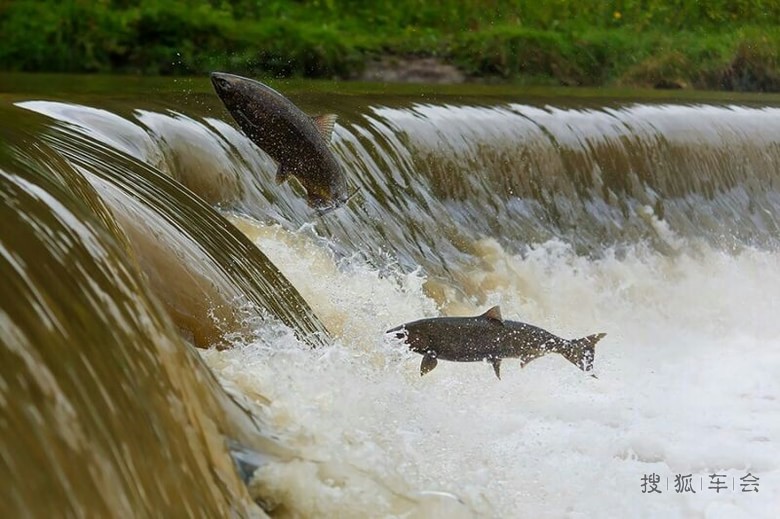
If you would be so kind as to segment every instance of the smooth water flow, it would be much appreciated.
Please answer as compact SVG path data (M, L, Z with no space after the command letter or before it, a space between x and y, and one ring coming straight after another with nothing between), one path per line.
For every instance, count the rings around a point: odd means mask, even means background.
M0 468L8 512L46 513L38 497L45 487L76 514L165 509L174 500L191 514L262 513L251 500L280 517L513 517L691 517L770 517L780 506L780 104L759 97L723 103L522 96L383 96L295 92L292 98L312 113L339 112L333 147L358 195L340 210L317 217L295 183L275 185L276 165L239 132L212 93L149 100L101 97L65 101L18 95L2 104L2 264L3 280L0 404L3 410ZM440 362L436 370L420 378L420 357L383 332L410 320L443 315L476 315L497 304L506 318L535 324L567 339L607 331L596 349L596 380L552 354L522 367L507 358L497 381L489 364ZM49 456L36 485L27 474L57 436L87 457ZM105 474L100 501L89 502L78 492L100 469ZM113 425L125 407L149 416L150 426ZM174 466L199 483L143 477ZM676 492L676 476L690 475L691 490ZM78 360L80 370L61 366L64 352ZM180 339L215 347L195 353ZM148 446L151 437L163 438L159 451ZM243 472L233 471L232 448ZM72 469L75 458L89 475ZM715 490L713 475L728 488Z

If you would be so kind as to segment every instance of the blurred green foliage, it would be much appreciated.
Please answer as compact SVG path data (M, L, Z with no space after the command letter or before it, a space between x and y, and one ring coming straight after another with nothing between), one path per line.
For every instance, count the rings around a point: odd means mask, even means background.
M780 0L397 0L388 3L363 0L0 0L0 70L80 72L131 72L153 74L197 74L218 69L258 76L351 77L359 73L366 61L383 54L434 56L455 64L472 76L515 80L527 78L552 84L577 85L626 84L762 90L780 90L778 59L780 52Z

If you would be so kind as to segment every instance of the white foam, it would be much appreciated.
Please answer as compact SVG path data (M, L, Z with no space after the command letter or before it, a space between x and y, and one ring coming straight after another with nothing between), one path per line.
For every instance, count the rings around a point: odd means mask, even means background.
M445 491L456 495L479 517L583 517L770 517L780 506L780 254L747 249L735 254L681 244L676 255L663 256L639 245L595 260L577 255L565 243L549 242L514 257L489 238L476 244L480 262L458 280L468 296L448 307L475 314L494 304L501 304L504 318L527 321L569 338L602 331L609 333L596 349L597 380L585 376L560 357L547 356L522 369L512 360L505 361L500 382L487 364L440 362L438 368L421 379L418 356L382 334L389 327L436 313L436 304L425 294L421 276L387 276L350 261L337 263L306 235L259 227L250 236L286 274L339 337L333 346L310 351L290 336L222 352L210 351L203 355L216 372L248 392L268 399L265 420L286 443L295 447L306 461L268 468L257 476L266 491L300 515L380 516L401 513L397 502ZM711 472L725 473L737 490L719 494L707 489ZM693 473L696 494L674 493L674 475ZM654 472L661 476L661 494L642 494L641 477ZM740 493L739 478L749 471L760 478L759 493ZM452 504L447 500L426 504L428 517Z

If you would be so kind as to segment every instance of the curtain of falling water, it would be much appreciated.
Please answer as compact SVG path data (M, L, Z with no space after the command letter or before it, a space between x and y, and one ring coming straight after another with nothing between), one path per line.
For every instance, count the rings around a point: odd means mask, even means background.
M10 166L6 161L0 173L0 278L0 438L0 513L3 517L108 516L164 515L212 516L249 513L253 506L236 474L226 450L224 434L233 434L219 389L198 360L190 356L154 299L150 296L123 248L85 206L97 203L95 195L80 189L81 200L40 171L34 173L22 165ZM76 183L75 172L60 167L58 174Z

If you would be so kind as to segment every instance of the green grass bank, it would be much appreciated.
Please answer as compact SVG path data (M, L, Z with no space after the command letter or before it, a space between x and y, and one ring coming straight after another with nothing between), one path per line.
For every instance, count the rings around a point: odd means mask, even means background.
M356 78L367 64L380 57L432 57L460 68L470 79L548 85L687 87L747 91L780 91L780 0L666 0L552 0L544 2L529 0L396 0L387 4L361 0L230 0L219 1L119 0L66 0L60 1L0 0L0 69L10 71L131 73L148 74L200 74L219 69L259 77Z

